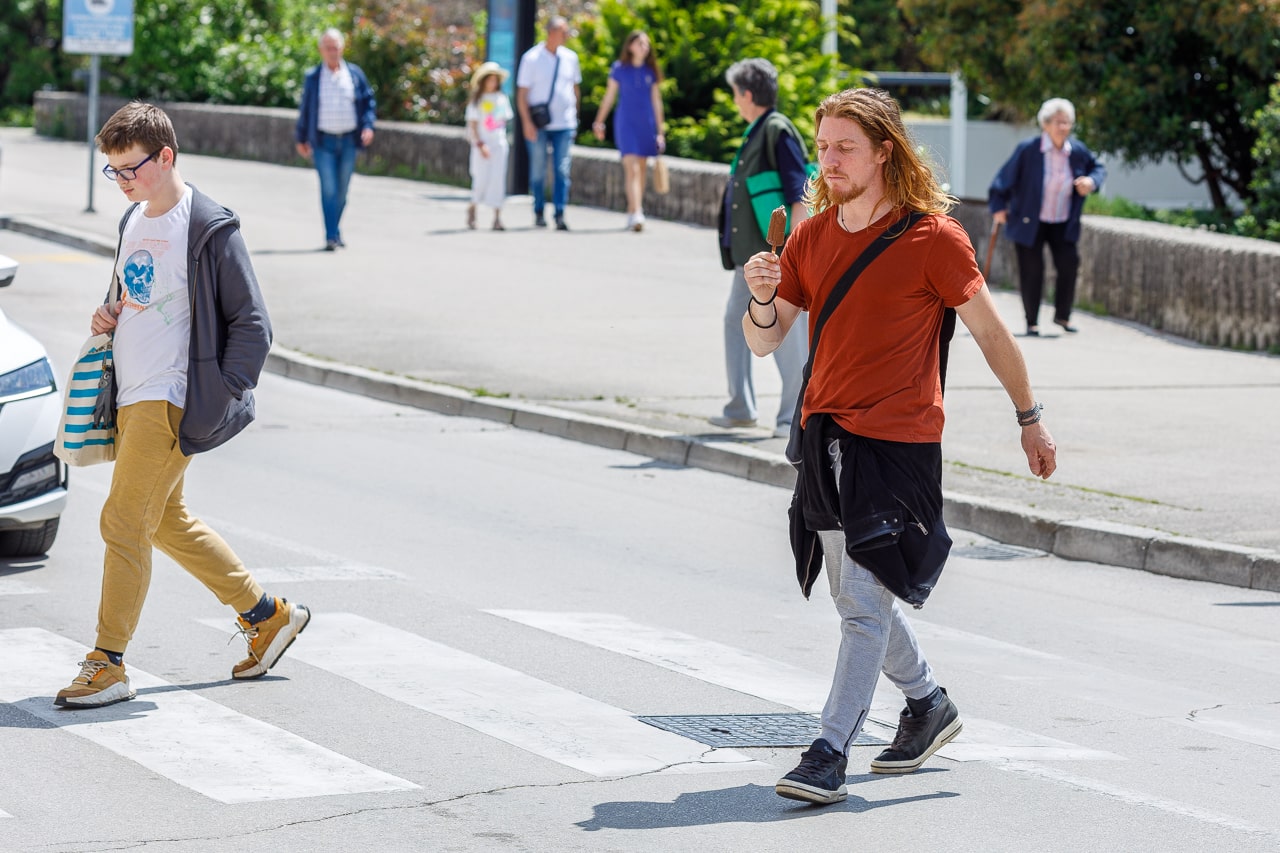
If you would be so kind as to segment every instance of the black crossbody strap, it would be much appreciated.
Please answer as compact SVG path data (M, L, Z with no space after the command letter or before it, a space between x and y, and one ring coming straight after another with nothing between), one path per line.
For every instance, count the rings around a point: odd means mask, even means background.
M914 211L905 215L892 225L883 236L876 239L861 253L834 287L823 304L811 336L809 357L803 372L803 380L797 404L797 419L794 423L799 424L798 419L808 381L810 377L821 332L828 320L862 272L886 249L900 236L917 224L926 214Z
M556 55L556 59L551 80L547 101L545 102L549 108L550 103L554 96L554 92L558 76L558 69L560 62L560 57L557 48Z

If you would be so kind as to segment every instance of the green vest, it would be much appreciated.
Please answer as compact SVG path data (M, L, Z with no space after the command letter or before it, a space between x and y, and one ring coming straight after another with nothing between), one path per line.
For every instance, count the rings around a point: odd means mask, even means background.
M760 119L764 126L751 133L739 152L730 177L732 184L732 207L729 213L730 239L730 255L734 266L741 266L754 254L772 249L767 243L753 212L746 184L746 177L768 171L776 171L775 153L780 134L787 133L794 137L807 158L807 145L799 132L788 118L775 109Z

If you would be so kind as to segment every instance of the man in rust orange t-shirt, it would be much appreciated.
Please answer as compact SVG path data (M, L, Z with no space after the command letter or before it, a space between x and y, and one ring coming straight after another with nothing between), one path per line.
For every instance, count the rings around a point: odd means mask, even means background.
M780 796L822 804L846 799L847 752L864 723L882 671L907 697L894 743L871 762L872 773L911 773L962 729L958 711L935 678L897 599L921 607L937 581L950 545L941 513L942 370L949 309L965 324L1013 403L1031 473L1046 479L1056 469L1056 446L1041 419L1020 349L995 309L962 226L946 214L954 204L916 154L894 99L881 90L860 87L829 96L818 109L816 139L821 170L807 199L815 214L797 226L778 260L769 253L756 254L743 267L751 296L742 321L747 342L757 355L767 355L782 341L802 310L808 312L811 341L823 306L839 280L869 246L883 250L854 281L815 341L816 355L802 402L802 458L791 527L800 580L806 596L825 560L831 592L842 621L842 639L833 686L822 716L822 734L775 788Z

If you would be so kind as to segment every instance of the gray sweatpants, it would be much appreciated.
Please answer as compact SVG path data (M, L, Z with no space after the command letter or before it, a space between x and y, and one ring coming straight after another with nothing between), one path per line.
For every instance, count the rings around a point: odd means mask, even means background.
M850 558L844 547L844 531L820 531L831 594L841 621L841 642L832 688L822 714L821 737L844 754L864 725L881 671L908 697L920 700L930 695L937 686L931 668L919 648L916 637L895 596L882 585L871 572ZM838 442L833 440L828 447L837 483L840 477L841 462Z

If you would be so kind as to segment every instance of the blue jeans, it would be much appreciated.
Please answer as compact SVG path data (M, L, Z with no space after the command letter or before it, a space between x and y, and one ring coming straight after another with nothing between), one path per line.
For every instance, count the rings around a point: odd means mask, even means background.
M346 203L348 187L354 170L356 157L356 142L354 133L342 135L332 135L320 133L313 151L313 160L320 179L322 209L327 242L341 240L340 222Z
M750 294L746 281L743 266L736 266L723 320L724 328L725 358L729 399L723 410L724 417L742 420L756 420L758 413L752 371L754 357L745 339L742 324ZM782 380L781 397L776 422L779 427L791 425L808 355L807 316L801 313L785 338L773 354Z
M547 168L547 148L551 145L554 167L553 205L556 218L563 217L569 194L573 129L549 130L539 129L536 142L527 142L530 165L530 188L535 214L542 214L545 207L545 188Z

